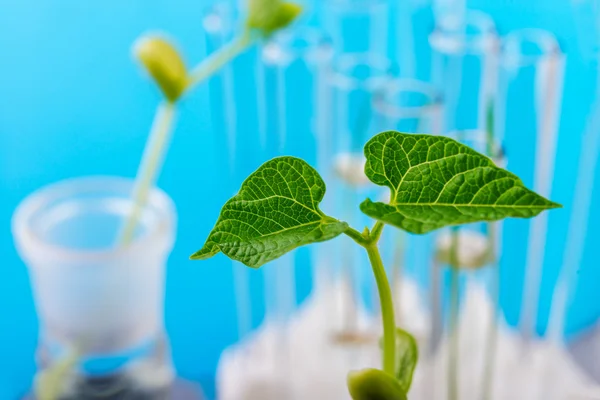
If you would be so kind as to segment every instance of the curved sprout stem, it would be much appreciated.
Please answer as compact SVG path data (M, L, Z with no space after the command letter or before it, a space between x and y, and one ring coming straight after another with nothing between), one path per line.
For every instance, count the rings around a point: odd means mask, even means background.
M212 54L191 70L188 76L188 82L186 87L186 91L190 90L195 86L202 82L209 77L249 47L255 40L249 30L245 30L241 35L237 37L220 49Z
M149 193L154 185L159 171L162 165L174 119L175 111L175 104L171 102L166 101L159 104L151 130L150 136L148 140L136 179L134 188L133 199L133 209L129 214L121 232L119 239L120 245L128 245L132 240L134 236L138 221L146 204Z
M371 264L377 285L380 300L383 328L383 371L395 377L396 349L396 344L394 307L391 290L378 248L376 243L371 243L365 247Z
M396 331L393 299L391 289L377 244L385 225L381 222L377 221L371 231L365 229L364 235L349 226L344 233L351 238L357 243L366 249L376 282L379 295L381 309L383 329L383 371L395 376L396 352Z

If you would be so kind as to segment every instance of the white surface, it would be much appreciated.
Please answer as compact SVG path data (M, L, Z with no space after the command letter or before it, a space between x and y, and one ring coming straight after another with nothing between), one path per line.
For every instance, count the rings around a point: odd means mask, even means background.
M218 369L217 384L220 399L229 400L313 399L318 400L349 399L346 388L346 373L353 368L379 367L380 357L375 333L372 340L360 345L343 347L332 344L331 337L339 320L332 311L336 301L344 296L345 289L338 285L311 297L292 320L286 329L267 323L252 335L223 353ZM587 398L575 394L590 392L590 382L572 361L565 350L548 342L535 341L526 346L513 331L502 324L498 336L497 359L492 400L557 400ZM460 365L459 376L461 400L481 400L481 380L491 308L487 294L479 284L470 281L463 299L460 323ZM409 281L402 284L402 326L419 338L421 357L409 396L411 400L446 400L446 366L447 348L444 338L433 359L427 359L426 339L428 335L428 315L422 307L418 287ZM364 311L357 309L361 325L378 327L378 321L370 321Z

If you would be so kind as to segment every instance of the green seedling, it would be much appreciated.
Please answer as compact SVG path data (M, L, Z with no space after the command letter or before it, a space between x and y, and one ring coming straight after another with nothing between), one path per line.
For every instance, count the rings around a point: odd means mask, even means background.
M156 180L159 173L175 118L176 105L184 94L213 75L222 67L260 40L268 38L279 30L288 26L298 17L302 10L298 5L280 0L249 0L248 11L241 33L229 43L191 69L187 68L182 56L174 44L161 35L151 34L143 36L135 43L133 51L135 57L160 89L164 99L159 105L137 176L133 196L134 206L126 221L119 238L119 243L124 246L131 242L141 213L147 201L147 197Z
M192 255L191 259L206 259L221 253L252 268L258 268L300 246L330 240L342 234L347 235L367 252L378 288L383 324L382 352L383 368L354 371L348 375L348 389L355 400L402 399L407 397L418 356L415 342L411 335L396 328L391 291L377 244L386 224L414 234L423 234L440 228L481 221L496 221L507 217L530 218L545 210L561 207L525 187L517 176L495 165L491 159L450 138L388 131L376 135L363 147L366 159L365 174L372 183L389 188L389 202L376 202L366 199L360 206L361 211L375 220L374 226L360 231L320 210L319 205L325 195L325 183L316 170L301 159L290 157L279 157L266 162L244 181L239 192L225 204L215 225L202 248Z

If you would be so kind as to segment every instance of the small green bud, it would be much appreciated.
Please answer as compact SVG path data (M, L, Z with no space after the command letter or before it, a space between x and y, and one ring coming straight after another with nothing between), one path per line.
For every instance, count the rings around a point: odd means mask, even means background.
M135 56L144 67L160 88L165 98L172 102L176 102L185 89L187 84L187 69L183 60L176 48L170 42L163 38L155 35L148 35L138 39L134 45L133 51Z
M358 371L351 371L347 377L347 385L351 396L353 400L406 400L407 397L400 384L393 376L383 371L376 369L365 369Z
M302 11L302 7L294 3L288 2L284 2L280 0L250 0L247 27L251 29L255 29L261 31L262 35L266 37L270 36L276 31L290 25L298 16Z

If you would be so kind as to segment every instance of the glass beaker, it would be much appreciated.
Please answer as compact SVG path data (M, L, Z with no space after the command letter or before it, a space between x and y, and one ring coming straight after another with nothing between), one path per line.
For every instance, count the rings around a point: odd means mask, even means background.
M163 310L165 266L175 238L176 213L171 199L159 189L153 190L143 211L132 244L122 247L117 245L116 240L125 218L133 208L131 196L133 181L115 177L85 177L55 183L33 193L16 208L12 223L13 233L18 250L29 270L40 326L38 353L39 370L36 376L36 396L46 398L49 379L60 388L49 398L66 399L105 399L130 398L163 399L173 390L174 372L163 324Z

